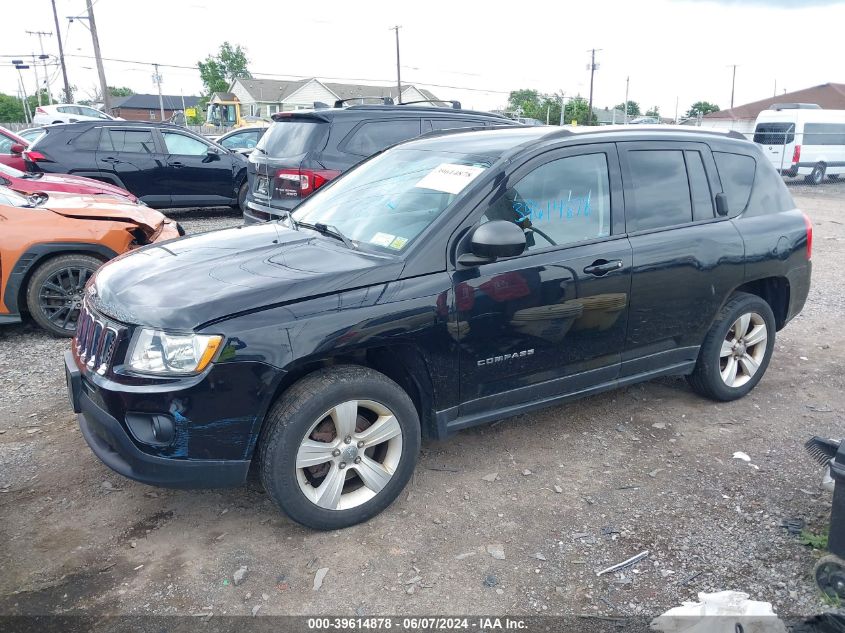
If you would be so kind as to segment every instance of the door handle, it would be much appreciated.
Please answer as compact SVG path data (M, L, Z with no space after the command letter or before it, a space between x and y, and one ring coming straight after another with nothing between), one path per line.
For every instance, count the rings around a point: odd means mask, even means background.
M117 163L120 161L119 160L113 157L107 157L103 158L100 158L101 162L112 163Z
M168 166L175 168L181 168L185 165L181 162L177 161L175 162L170 162L169 161Z
M624 263L620 260L609 260L599 259L583 269L583 273L595 276L602 276L608 273L622 268Z

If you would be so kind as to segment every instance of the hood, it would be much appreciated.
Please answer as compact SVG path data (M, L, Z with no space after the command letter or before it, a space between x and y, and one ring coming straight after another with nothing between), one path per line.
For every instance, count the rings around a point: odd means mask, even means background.
M37 191L40 184L64 186L69 186L77 188L85 188L89 194L105 194L118 197L136 202L137 198L135 195L121 188L111 184L85 177L67 174L45 174L40 177L29 179L28 181L32 189Z
M124 199L118 199L101 196L83 196L76 194L50 193L43 207L62 216L83 219L112 220L131 222L142 228L148 233L156 231L165 219L164 215L148 207L128 202Z
M345 248L341 242L306 229L295 231L275 222L215 231L158 245L154 244L117 258L99 269L88 293L96 308L119 321L173 330L192 330L205 323L265 307L292 302L323 294L390 281L397 278L403 267L403 261Z

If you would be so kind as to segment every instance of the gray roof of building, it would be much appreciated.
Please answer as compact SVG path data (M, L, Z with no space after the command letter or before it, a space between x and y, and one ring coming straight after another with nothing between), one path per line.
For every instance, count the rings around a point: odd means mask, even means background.
M160 108L159 96L156 94L135 94L125 97L113 98L111 106L113 108L155 110ZM197 106L200 97L192 96L170 95L162 95L165 110L182 110L184 101L184 107L188 108Z

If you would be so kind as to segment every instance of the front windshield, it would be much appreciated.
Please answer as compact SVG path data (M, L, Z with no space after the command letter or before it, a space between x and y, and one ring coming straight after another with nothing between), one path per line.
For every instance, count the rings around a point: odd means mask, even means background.
M396 148L371 159L347 174L325 191L318 192L298 206L292 214L297 222L312 224L321 223L334 228L352 241L394 253L401 252L447 208L462 190L483 173L495 160L488 157L459 153Z

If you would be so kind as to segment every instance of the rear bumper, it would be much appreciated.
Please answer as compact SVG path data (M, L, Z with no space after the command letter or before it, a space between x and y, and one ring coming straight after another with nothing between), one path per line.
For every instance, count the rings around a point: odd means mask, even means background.
M256 202L248 198L244 215L245 224L251 224L281 219L290 211L298 205L301 200L296 200L286 204L281 202L272 206Z
M211 488L235 486L244 484L250 464L250 460L230 460L180 459L155 456L143 452L137 447L120 422L93 402L86 392L80 372L75 363L72 353L68 351L65 355L68 396L76 413L82 434L94 454L107 466L122 476L147 484L175 488Z

